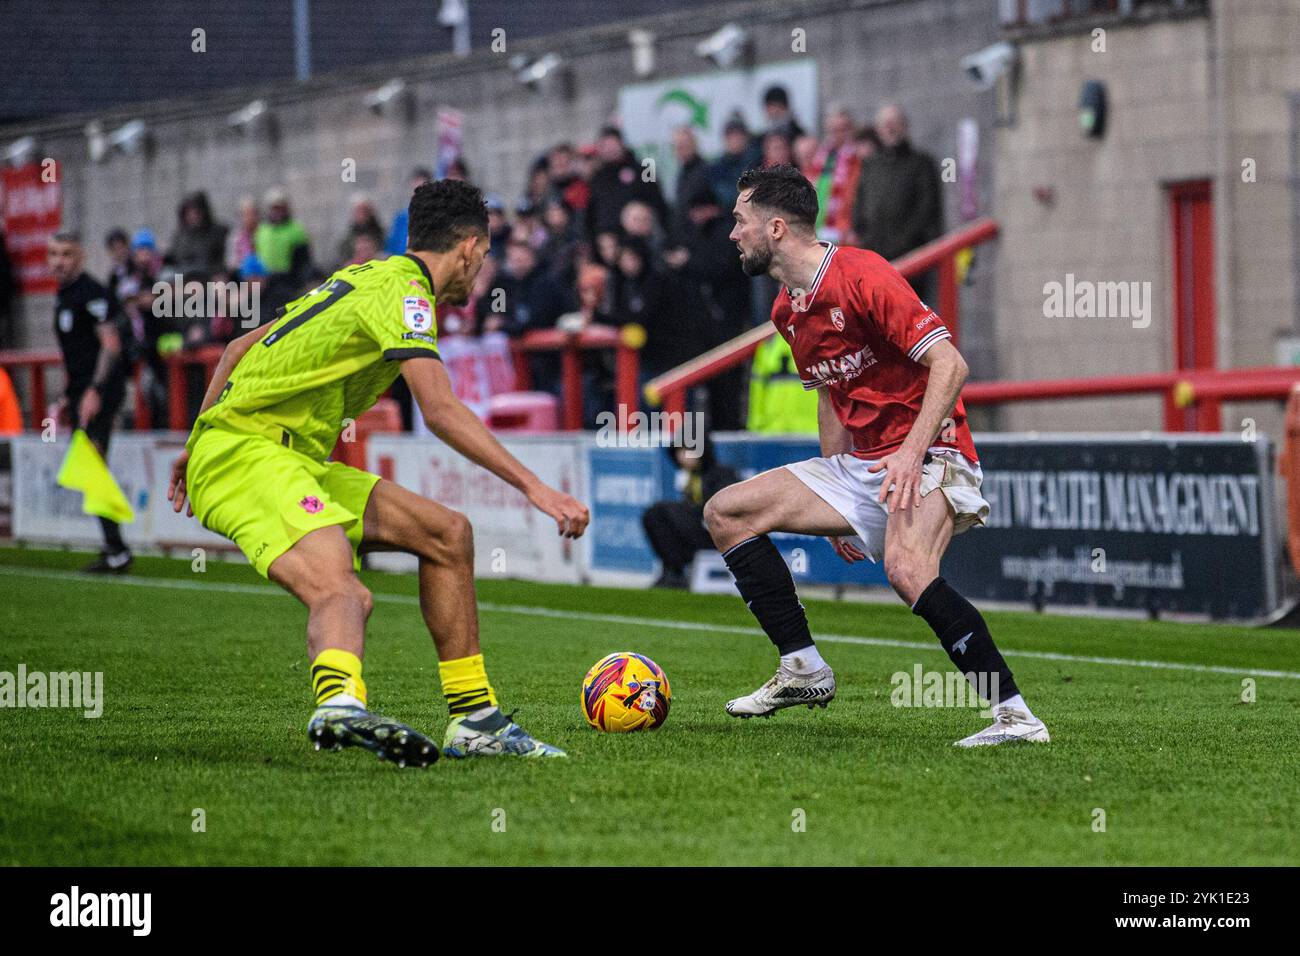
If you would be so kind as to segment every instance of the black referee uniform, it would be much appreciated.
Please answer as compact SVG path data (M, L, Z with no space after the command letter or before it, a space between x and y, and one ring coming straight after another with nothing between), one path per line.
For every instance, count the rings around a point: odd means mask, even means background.
M101 382L94 380L102 346L98 333L99 325L116 321L117 309L113 298L105 287L83 271L69 283L59 288L55 305L55 329L65 366L67 411L74 425L78 425L79 404L86 391L93 385L99 393L101 407L97 414L83 425L87 435L106 458L113 422L125 395L125 369L120 357ZM118 524L100 517L105 543L102 558L87 570L121 571L130 563L131 555L122 538Z

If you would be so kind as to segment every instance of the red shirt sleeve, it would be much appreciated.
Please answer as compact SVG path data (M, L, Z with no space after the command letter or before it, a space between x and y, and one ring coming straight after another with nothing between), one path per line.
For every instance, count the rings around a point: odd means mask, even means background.
M937 314L919 299L909 283L892 268L874 272L859 282L859 292L866 304L868 313L874 318L886 339L916 363L933 344L943 339L951 339L951 334Z

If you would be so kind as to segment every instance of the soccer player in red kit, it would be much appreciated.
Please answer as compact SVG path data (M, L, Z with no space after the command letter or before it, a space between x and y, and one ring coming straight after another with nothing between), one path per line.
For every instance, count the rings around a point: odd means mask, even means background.
M817 389L821 457L771 470L720 491L705 506L705 522L744 599L781 655L777 673L758 690L727 703L727 712L738 717L769 716L783 707L825 705L836 695L835 676L816 648L791 573L767 534L776 531L827 537L844 561L881 560L892 587L934 631L956 667L991 700L994 724L960 741L962 747L1049 739L1046 726L1030 712L979 611L939 575L940 560L953 535L985 521L990 506L980 494L981 472L959 394L968 369L940 318L919 300L905 279L876 253L819 241L813 231L819 205L814 187L792 165L749 170L740 178L731 239L737 243L744 272L752 276L766 274L783 284L772 309L772 321L790 345L807 389Z

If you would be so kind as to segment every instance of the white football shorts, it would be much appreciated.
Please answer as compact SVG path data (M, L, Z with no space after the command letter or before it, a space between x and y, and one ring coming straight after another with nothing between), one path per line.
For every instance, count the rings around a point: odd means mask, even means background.
M825 458L814 458L784 466L840 514L857 533L857 546L875 563L883 557L888 510L878 499L886 471L872 472L868 470L875 460L861 459L847 453ZM979 464L970 461L958 451L947 447L930 448L930 459L923 467L920 489L923 498L937 489L943 493L954 515L954 535L986 522L991 507L980 493L982 471Z

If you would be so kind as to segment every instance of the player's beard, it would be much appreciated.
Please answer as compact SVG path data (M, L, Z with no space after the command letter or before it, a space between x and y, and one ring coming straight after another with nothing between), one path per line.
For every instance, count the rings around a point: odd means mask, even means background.
M750 253L745 253L742 249L741 258L742 270L750 277L767 274L771 266L773 255L770 243L765 242L763 246Z

